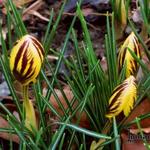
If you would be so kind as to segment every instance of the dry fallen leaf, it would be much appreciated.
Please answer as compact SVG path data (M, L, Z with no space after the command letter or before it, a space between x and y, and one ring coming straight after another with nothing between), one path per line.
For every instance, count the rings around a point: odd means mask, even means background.
M121 134L122 144L121 149L124 150L146 150L146 148L143 144L143 141L142 140L134 140L134 137L136 139L136 136L130 134L129 136L129 133L123 133Z
M90 126L88 118L85 112L82 112L81 114L81 118L79 124L79 126L86 128L89 128ZM59 106L59 105L56 100L53 94L52 94L50 98L50 102L57 111L62 115L64 115L63 111L62 110ZM68 106L60 90L56 89L55 90L55 91L58 97L64 108L65 109L69 108L68 107ZM73 94L71 90L70 91L70 87L69 89L68 87L64 89L64 92L69 102L71 103L71 101L73 98ZM77 121L80 114L80 112L77 112L75 116L72 120L73 123L77 123L75 122ZM73 106L72 108L73 110L76 106L77 108L78 102L76 101ZM48 108L47 112L51 115L52 115L52 113Z
M128 123L135 119L137 117L141 115L143 115L149 113L150 113L150 100L148 98L144 98L146 99L143 99L141 103L133 110L131 114L125 122L124 124ZM144 128L150 127L150 118L147 118L140 121L140 123L141 127ZM138 127L134 124L133 126L132 124L132 128L136 128Z
M21 6L29 3L33 1L34 0L12 0L14 4L18 7L22 7ZM6 0L2 1L5 2L6 2Z
M6 140L12 141L18 143L19 143L19 137L17 135L4 132L0 132L0 137ZM6 120L0 116L0 128L10 128L10 126Z
M142 150L146 150L145 145L144 147L142 138L139 133L139 130L136 124L134 124L130 126L128 130L126 130L122 131L121 136L122 146L122 150L131 150L135 149ZM136 118L137 117L141 115L146 114L150 112L150 102L148 98L145 98L133 111L129 117L125 122L125 124L130 122ZM145 136L149 136L150 137L149 135L150 131L150 118L147 118L142 120L141 119L140 123L142 130L145 135ZM150 138L149 138L146 140L150 140Z
M139 129L138 129L129 129L129 132L133 134L137 134L136 135L141 132L140 131ZM141 130L142 132L147 134L150 133L150 127L146 127L148 128L141 128Z

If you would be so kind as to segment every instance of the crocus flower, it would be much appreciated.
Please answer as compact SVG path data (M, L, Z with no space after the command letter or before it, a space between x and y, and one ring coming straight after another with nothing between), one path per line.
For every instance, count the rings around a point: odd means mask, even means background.
M12 49L10 56L10 68L12 72L12 73L16 79L17 80L22 84L23 88L23 98L24 98L23 102L23 106L25 114L25 118L24 119L25 123L25 127L32 131L34 131L31 129L37 129L37 125L34 107L33 106L32 101L29 100L28 95L28 87L31 82L35 82L38 75L40 71L44 57L44 50L42 46L38 40L32 36L28 35L24 35L20 40L18 40L16 44Z
M118 58L118 63L119 71L121 70L124 65L126 65L126 77L129 77L131 75L135 75L137 73L139 65L138 65L137 61L133 58L128 49L128 48L135 53L138 58L142 57L141 56L140 50L139 47L139 43L136 36L135 35L133 31L127 38L121 47L119 51Z
M44 55L44 51L42 46L38 40L32 36L28 35L26 35L21 38L21 39L17 41L17 43L13 48L10 55L10 68L12 72L12 73L16 79L17 80L22 84L24 85L28 85L31 82L35 82L36 79L40 71L42 64Z
M115 0L115 8L116 12L114 12L118 14L116 14L118 17L119 21L120 21L122 26L126 26L127 22L127 18L125 4L125 0Z
M133 106L136 100L137 94L137 88L136 81L134 76L132 76L128 77L125 81L124 79L124 82L115 88L109 101L109 109L107 114L106 115L107 118L111 118L116 116L120 114L122 111L126 117L127 116L128 116L131 111L133 108Z

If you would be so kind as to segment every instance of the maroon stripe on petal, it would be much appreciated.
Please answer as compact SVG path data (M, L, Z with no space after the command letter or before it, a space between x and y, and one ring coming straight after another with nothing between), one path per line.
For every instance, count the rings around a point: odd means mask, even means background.
M37 48L40 49L43 56L44 56L44 50L40 43L34 38L30 38L33 40L34 44L35 44L39 47Z
M33 62L34 64L33 58L30 63L30 66L27 71L23 77L23 78L25 81L27 77L28 79L28 75L32 72Z
M39 49L35 43L32 44L35 46L39 56L42 62L43 57L42 59L42 57L40 51L39 53Z
M35 68L30 75L25 78L25 80L27 80L31 78L35 73Z
M28 49L27 51L29 44L28 42L28 44L25 51L24 52L22 60L22 64L21 71L20 70L21 74L24 72L24 71L26 67L28 59L27 52L28 54Z
M15 59L14 69L18 68L17 67L17 65L21 56L22 53L26 45L27 41L25 41L21 46L19 49Z
M125 89L123 87L116 95L113 99L109 106L110 109L118 99L120 95L121 95L123 90Z
M127 85L127 83L122 83L122 84L116 87L113 92L112 95L118 91L119 91Z
M120 106L120 101L114 108L110 108L109 111L109 113L115 113L116 112L118 107Z
M15 75L16 80L20 81L22 84L22 76L19 71L18 73L18 70L14 69L13 72L14 77Z

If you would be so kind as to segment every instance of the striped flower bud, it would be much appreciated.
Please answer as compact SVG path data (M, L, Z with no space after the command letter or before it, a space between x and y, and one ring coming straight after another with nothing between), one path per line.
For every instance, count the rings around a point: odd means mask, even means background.
M134 33L133 31L127 38L121 47L119 51L118 59L118 63L119 71L122 69L123 65L126 65L126 77L129 77L131 75L135 75L137 73L139 66L137 62L132 56L129 51L128 48L135 53L138 58L142 57L141 56L140 50L139 48L139 44L137 38Z
M35 82L36 79L40 71L44 56L44 50L42 46L38 40L32 36L28 35L26 35L21 38L21 39L17 41L17 43L13 48L10 55L10 68L14 76L20 83L24 85L24 86L29 84L31 82Z
M133 108L133 106L136 100L137 96L137 88L136 81L134 76L132 76L128 77L125 81L124 79L124 82L115 88L109 101L109 110L107 114L106 115L107 118L111 118L118 115L122 112L123 112L126 117L127 117Z
M127 22L126 10L125 5L125 0L115 0L115 13L118 13L115 15L117 15L119 20L121 23L121 25L126 26Z

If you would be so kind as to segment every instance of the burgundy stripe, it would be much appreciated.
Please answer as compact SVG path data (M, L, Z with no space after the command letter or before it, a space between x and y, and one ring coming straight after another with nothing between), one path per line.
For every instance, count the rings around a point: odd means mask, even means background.
M35 67L31 74L27 77L24 79L27 80L32 77L35 73L35 69L36 69Z
M44 57L44 50L40 43L34 38L33 37L31 38L33 41L38 47L41 51L41 52Z
M15 65L14 63L13 73L17 80L21 82L22 80L22 74L19 74L21 73L17 70L17 66L22 53L27 41L25 41L19 49L15 59Z
M123 87L116 95L113 99L109 106L109 108L111 108L115 102L116 102L118 98L121 94L124 89Z
M123 83L117 87L116 88L113 92L112 95L115 93L117 93L115 92L121 89L125 86L127 85L127 83Z
M17 72L19 71L15 69L14 68L13 73L16 79L22 83L22 77L20 73L21 72Z
M123 60L122 65L125 59L125 57L127 50L127 48L125 48L122 56L122 62Z
M115 113L117 108L119 107L120 103L120 101L115 107L111 109L110 107L109 112L110 113Z
M140 46L139 46L137 38L135 38L136 43L137 47L136 45L137 51L137 53L140 57L141 55Z
M21 71L21 75L24 71L26 67L28 59L27 56L29 43L28 43L25 51L24 52L22 60L22 65L20 73Z
M122 66L124 62L125 57L127 49L125 48L123 51L123 53L120 58L119 63L119 72L120 72L123 66Z
M16 69L20 58L23 51L26 45L27 41L24 41L24 42L19 49L15 59L14 69Z
M30 64L30 66L26 74L22 76L22 74L16 70L13 70L13 73L17 80L21 82L22 84L26 82L34 73L35 69L33 72L29 77L27 77L29 73L30 74L31 73L33 64L33 61L31 61Z
M38 46L34 43L32 44L35 46L39 56L42 62L42 60L43 60L40 52L39 51L39 47L36 47Z
M32 72L33 62L34 64L33 58L30 63L30 67L28 69L26 73L23 77L24 81L26 79L28 75Z

